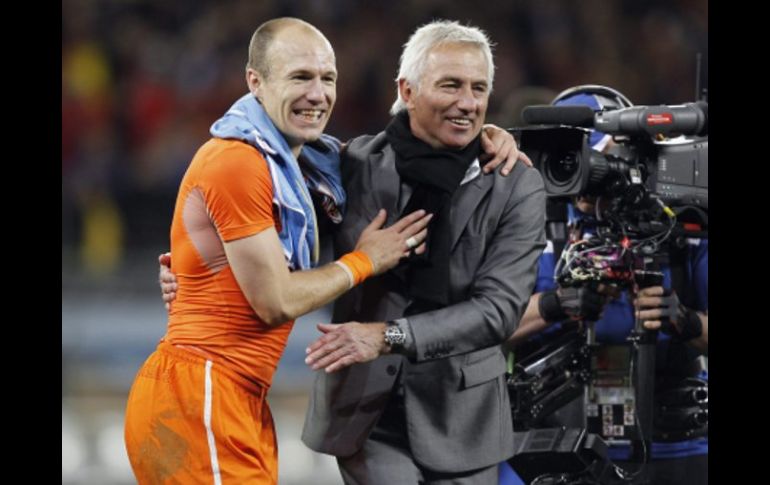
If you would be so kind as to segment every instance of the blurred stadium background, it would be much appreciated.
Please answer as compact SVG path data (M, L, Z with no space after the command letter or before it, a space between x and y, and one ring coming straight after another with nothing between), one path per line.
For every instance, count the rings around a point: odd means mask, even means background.
M340 0L228 1L64 0L62 26L62 484L134 484L123 446L122 425L125 400L133 375L165 331L165 315L157 283L157 255L168 248L168 231L178 183L195 150L208 136L208 127L245 89L243 72L250 35L261 22L277 16L298 16L316 25L335 46L339 73L338 100L328 131L343 139L380 130L387 123L400 49L414 28L434 18L456 19L484 28L494 41L498 69L487 118L503 126L516 126L522 105L547 102L560 90L582 83L606 84L620 90L638 104L673 104L695 100L695 53L703 53L706 74L708 57L708 8L706 0L623 0L460 2L417 0L394 2ZM299 440L312 374L303 364L304 346L315 338L314 323L329 320L325 309L298 321L269 395L279 435L281 484L341 484L333 459L310 452Z

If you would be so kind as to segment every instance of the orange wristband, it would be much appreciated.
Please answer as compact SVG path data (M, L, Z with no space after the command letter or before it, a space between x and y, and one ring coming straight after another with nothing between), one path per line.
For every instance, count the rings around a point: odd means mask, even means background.
M352 278L352 286L359 284L372 275L374 271L373 265L367 254L362 251L353 251L342 256L336 263L340 264L347 268Z

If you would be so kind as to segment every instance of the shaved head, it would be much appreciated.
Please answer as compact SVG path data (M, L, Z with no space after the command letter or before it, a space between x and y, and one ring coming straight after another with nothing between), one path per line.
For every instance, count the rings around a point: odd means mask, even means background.
M291 38L297 33L321 38L328 45L329 49L333 52L331 45L324 35L314 26L300 19L291 17L283 17L264 22L257 28L252 36L249 46L247 68L253 69L266 78L270 76L270 49L274 42L278 39L286 37Z

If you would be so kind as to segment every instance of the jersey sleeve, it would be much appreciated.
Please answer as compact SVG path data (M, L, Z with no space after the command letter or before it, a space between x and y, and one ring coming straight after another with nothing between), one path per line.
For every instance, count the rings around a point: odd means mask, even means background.
M257 150L243 143L234 142L222 151L207 167L204 179L204 195L210 215L223 241L228 242L256 234L275 225L272 200L273 192L272 183L267 163Z

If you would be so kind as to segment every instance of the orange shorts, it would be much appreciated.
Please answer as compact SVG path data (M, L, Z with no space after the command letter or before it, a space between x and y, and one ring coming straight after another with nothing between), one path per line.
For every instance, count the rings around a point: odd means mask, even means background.
M125 420L125 442L132 468L139 484L246 484L276 484L278 472L277 444L273 420L266 399L267 388L260 387L222 366L192 352L162 342L139 371L129 395Z

